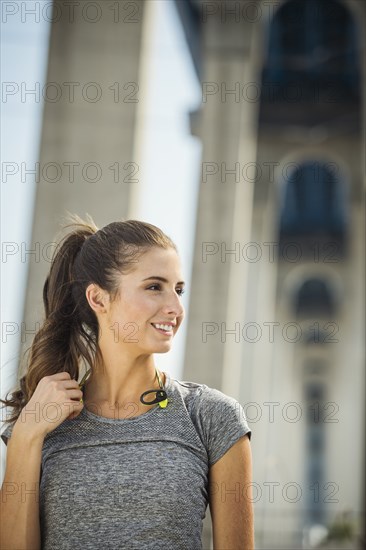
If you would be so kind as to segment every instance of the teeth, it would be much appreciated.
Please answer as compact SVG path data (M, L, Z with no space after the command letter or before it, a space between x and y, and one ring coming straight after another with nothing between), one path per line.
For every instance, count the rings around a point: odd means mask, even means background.
M170 325L157 324L153 324L155 327L166 331L169 332L173 329L172 328Z

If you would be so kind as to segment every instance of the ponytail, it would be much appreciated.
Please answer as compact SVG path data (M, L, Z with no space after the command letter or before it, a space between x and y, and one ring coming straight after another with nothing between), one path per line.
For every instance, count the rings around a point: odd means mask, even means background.
M61 372L68 372L72 379L79 380L79 364L81 355L91 360L90 352L83 342L81 336L84 332L87 340L89 336L83 329L72 287L74 279L73 267L76 259L86 240L96 233L98 229L91 218L86 222L76 215L69 215L70 223L63 227L75 226L77 228L64 237L54 252L49 273L43 286L43 299L45 318L41 327L36 334L30 348L27 373L19 379L20 389L13 392L10 398L0 399L4 406L13 407L13 414L5 420L12 423L17 419L22 409L31 398L41 378ZM97 326L97 321L93 318L93 324ZM94 313L90 310L90 317Z

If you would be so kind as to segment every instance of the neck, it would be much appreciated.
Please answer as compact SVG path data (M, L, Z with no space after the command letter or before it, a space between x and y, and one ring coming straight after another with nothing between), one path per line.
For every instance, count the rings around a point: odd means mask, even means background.
M102 364L93 368L84 385L84 401L100 405L112 407L134 406L145 408L147 407L139 401L141 394L147 390L160 388L158 380L156 376L157 371L163 385L165 385L165 376L155 366L152 355L139 356L133 360L120 353L114 353L112 357L102 353Z

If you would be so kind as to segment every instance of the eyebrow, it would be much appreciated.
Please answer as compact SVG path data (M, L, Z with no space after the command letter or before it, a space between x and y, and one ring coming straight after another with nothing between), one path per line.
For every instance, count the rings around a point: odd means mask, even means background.
M166 283L170 282L165 278L160 276L151 276L144 279L143 280L143 281L150 280L158 280ZM183 285L185 285L185 283L184 281L180 281L176 284Z

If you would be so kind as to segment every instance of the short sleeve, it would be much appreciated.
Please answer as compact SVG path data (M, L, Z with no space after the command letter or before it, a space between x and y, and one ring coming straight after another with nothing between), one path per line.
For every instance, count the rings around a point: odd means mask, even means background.
M198 417L205 446L208 453L209 463L210 467L216 462L242 437L246 434L251 440L251 429L249 428L244 410L240 403L235 399L216 389L203 385L201 395L198 400Z
M8 444L8 440L11 436L12 431L13 427L13 424L10 425L8 424L5 430L2 432L1 437L6 446Z

